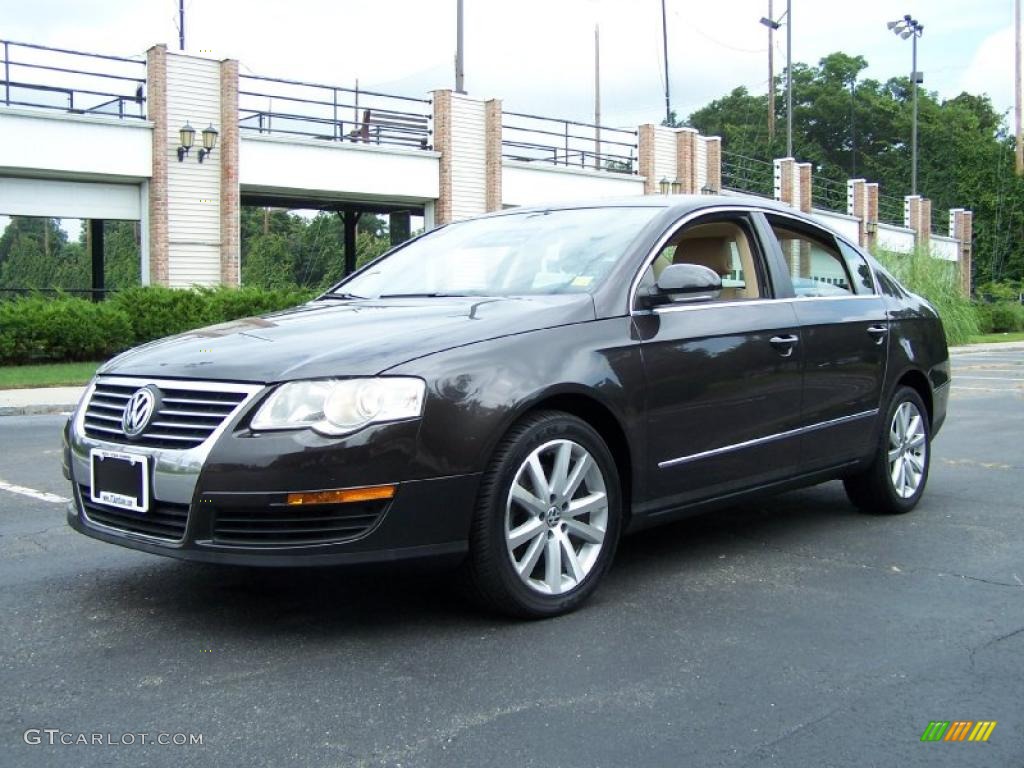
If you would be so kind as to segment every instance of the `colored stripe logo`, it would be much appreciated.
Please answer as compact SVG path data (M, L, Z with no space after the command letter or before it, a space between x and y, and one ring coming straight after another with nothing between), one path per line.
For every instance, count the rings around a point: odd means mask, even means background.
M919 740L923 742L948 741L970 741L983 742L988 741L998 721L930 721Z

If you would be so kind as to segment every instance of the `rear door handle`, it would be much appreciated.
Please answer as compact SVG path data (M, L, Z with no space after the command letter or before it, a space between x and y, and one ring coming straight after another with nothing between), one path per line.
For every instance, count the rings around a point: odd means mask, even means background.
M783 336L774 336L770 338L770 342L776 349L782 357L788 357L792 355L794 347L798 343L799 339L798 335L791 334Z

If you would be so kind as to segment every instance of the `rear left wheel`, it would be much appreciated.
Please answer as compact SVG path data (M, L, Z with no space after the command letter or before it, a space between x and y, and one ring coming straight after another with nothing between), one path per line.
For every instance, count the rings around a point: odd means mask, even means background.
M582 420L562 412L543 412L529 416L514 427L498 449L484 477L471 534L471 550L466 568L476 595L489 607L518 617L540 618L558 615L575 609L592 593L614 557L621 521L621 496L617 471L612 455L598 433Z

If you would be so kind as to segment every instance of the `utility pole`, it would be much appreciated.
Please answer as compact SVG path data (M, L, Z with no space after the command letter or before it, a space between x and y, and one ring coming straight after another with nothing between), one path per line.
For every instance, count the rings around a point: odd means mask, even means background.
M791 0L787 0L786 22L787 34L787 157L793 157L793 83L792 60L792 17Z
M768 24L768 72L769 76L768 81L769 86L768 95L768 128L769 142L773 141L775 133L775 101L774 78L774 59L773 40L775 28L772 24ZM773 21L773 0L768 0L768 19Z
M1024 176L1024 143L1022 143L1022 76L1021 72L1022 64L1021 29L1021 0L1015 0L1015 88L1016 156L1016 173Z
M457 0L457 45L455 65L455 89L457 93L465 94L464 81L464 27L463 0Z
M185 13L184 4L185 0L179 0L179 48L181 51L185 51Z
M663 43L665 86L666 120L666 126L672 126L673 122L671 114L670 97L669 70L667 35L667 25L666 0L662 0L661 4L663 28Z
M594 36L595 48L595 114L594 118L595 128L595 161L594 165L595 169L600 169L601 165L601 99L600 76L600 47L599 24L595 24Z

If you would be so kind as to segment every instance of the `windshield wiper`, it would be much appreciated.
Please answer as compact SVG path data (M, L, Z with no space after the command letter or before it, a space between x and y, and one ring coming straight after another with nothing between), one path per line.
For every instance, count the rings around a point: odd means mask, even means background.
M345 300L357 300L366 299L369 297L366 297L348 293L326 293L319 298L322 299Z
M377 298L382 299L405 298L411 298L466 297L472 296L474 294L460 293L430 292L421 292L417 293L402 293L382 294Z

